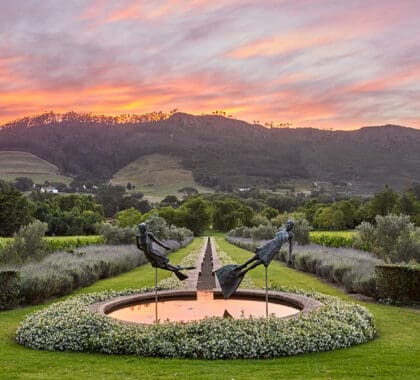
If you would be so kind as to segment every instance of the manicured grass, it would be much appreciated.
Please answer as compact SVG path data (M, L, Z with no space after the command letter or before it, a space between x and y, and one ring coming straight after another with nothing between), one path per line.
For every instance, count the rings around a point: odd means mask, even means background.
M336 379L380 378L385 379L414 379L419 377L418 359L420 354L419 349L420 314L414 310L374 304L364 304L374 313L378 324L378 338L369 343L338 351L303 355L269 360L220 360L216 361L173 359L142 358L127 356L115 356L95 354L35 351L20 346L14 342L14 333L18 324L27 314L44 306L31 307L0 313L0 378L5 379L90 379L147 379L168 378L191 379ZM349 300L349 297L313 276L290 269L277 262L273 262L269 269L270 283L316 290ZM115 278L100 281L90 287L78 291L83 292L152 285L154 281L154 271L148 264ZM217 240L222 249L240 263L249 257L250 253L227 243L218 235ZM197 239L187 247L171 255L171 262L177 262L202 243L202 239ZM264 281L264 268L257 268L249 273L255 283L262 285ZM160 278L167 274L160 270Z

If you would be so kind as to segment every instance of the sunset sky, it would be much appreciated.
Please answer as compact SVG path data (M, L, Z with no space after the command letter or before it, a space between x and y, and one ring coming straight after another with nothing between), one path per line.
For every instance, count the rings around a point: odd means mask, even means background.
M139 114L159 110L167 112L175 108L185 112L198 114L221 110L247 121L273 122L292 122L293 126L341 129L356 129L363 126L392 123L420 129L420 0L407 1L401 0L271 1L267 0L193 1L75 0L0 0L0 123L46 111L65 112L69 111L101 113L112 115L131 113Z

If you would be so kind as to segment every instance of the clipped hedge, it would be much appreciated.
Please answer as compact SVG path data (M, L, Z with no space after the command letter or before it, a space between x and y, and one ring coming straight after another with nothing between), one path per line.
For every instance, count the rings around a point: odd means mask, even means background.
M18 271L14 270L0 270L0 311L5 310L12 309L18 305L20 301L20 275Z
M387 300L394 303L399 303L420 302L420 265L377 265L375 269L377 277L377 291L379 299Z
M89 306L93 303L106 300L117 296L133 294L135 289L121 292L105 292L80 295L53 305L29 315L21 324L17 331L16 338L17 342L32 349L98 352L110 354L127 354L148 357L165 357L220 359L259 358L270 358L343 348L368 341L374 338L376 333L374 319L367 309L358 305L342 301L337 298L316 293L310 294L299 292L317 299L326 305L311 313L291 318L253 318L245 319L213 318L187 323L164 323L147 326L122 323L90 310ZM149 291L152 289L144 289L140 291Z

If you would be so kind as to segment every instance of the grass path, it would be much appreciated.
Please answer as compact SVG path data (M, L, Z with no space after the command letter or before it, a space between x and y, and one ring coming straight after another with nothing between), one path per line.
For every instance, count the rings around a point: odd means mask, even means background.
M420 314L413 310L369 303L367 307L374 313L378 323L379 337L371 342L343 350L267 360L223 360L212 361L198 360L142 358L130 356L116 356L97 354L36 351L19 346L14 340L14 333L19 322L29 313L44 306L29 307L0 313L0 379L158 379L162 378L185 379L347 379L355 378L410 379L420 378L419 363L420 353L419 348ZM269 274L271 283L315 289L322 292L348 299L350 298L311 275L300 273L275 262L271 264ZM152 285L154 280L154 273L148 264L114 278L100 281L89 287L77 292L86 292ZM248 257L250 253L227 243L219 236L217 240L220 247L236 261L241 262ZM189 246L171 255L171 262L177 263L194 249L198 249L202 243L202 239L195 239ZM264 277L263 268L257 268L249 273L255 283L262 285ZM166 274L160 271L161 278Z

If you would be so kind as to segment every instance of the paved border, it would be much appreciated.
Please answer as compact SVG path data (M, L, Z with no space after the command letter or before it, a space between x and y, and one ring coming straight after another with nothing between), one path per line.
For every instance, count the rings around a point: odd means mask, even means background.
M201 264L204 258L207 246L207 242L208 238L206 237L207 238L203 239L203 244L194 264L195 268L196 269L192 269L187 272L188 277L189 278L184 281L184 288L188 289L189 290L194 291L197 289L197 285L200 271L201 271Z

